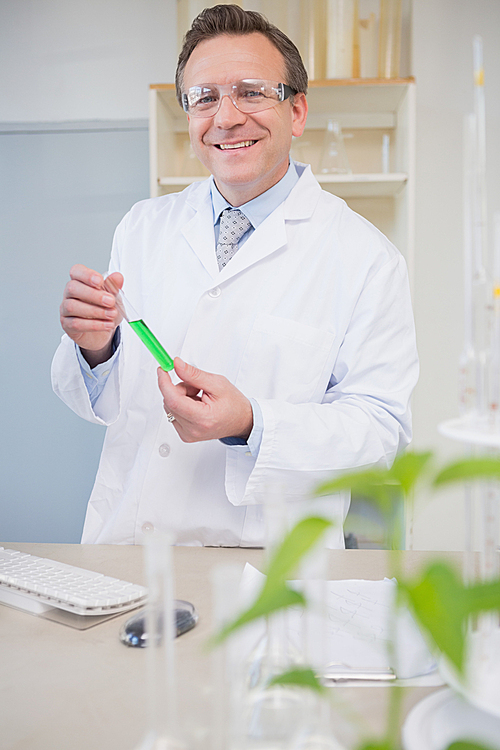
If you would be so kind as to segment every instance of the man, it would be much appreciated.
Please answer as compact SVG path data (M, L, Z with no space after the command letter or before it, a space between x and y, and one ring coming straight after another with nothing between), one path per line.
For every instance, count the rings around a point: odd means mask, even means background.
M290 500L299 498L335 472L390 461L411 439L409 399L417 377L417 359L405 264L399 253L378 231L337 198L321 190L309 167L289 163L291 136L301 136L307 118L307 75L295 45L259 14L226 5L204 9L186 36L176 75L177 96L187 113L192 148L213 176L178 193L135 204L116 230L111 258L112 282L120 287L170 353L177 354L174 374L158 371L151 355L120 316L114 295L104 290L102 275L82 266L73 267L61 307L61 323L66 332L53 364L54 389L83 418L108 426L96 483L89 504L82 542L134 543L141 532L156 528L173 528L178 544L259 546L263 541L262 503L273 484ZM338 523L329 544L343 547L342 525L350 499L341 494L328 499L328 511ZM227 214L235 206L242 212Z

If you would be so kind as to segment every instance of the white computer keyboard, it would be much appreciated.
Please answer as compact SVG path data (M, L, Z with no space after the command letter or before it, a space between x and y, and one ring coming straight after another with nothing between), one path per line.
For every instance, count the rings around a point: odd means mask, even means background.
M139 606L145 602L147 591L145 587L49 559L37 557L26 553L0 547L0 602L36 614L41 614L52 608L60 609L80 615L105 615L129 610Z

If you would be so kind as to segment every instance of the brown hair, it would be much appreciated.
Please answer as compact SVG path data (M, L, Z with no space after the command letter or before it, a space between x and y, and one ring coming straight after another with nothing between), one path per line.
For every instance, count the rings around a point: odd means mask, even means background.
M182 93L184 69L195 47L201 42L223 34L232 35L245 35L253 33L259 33L265 36L278 50L283 56L285 64L285 75L287 79L283 82L290 86L295 92L307 93L308 76L299 51L293 42L277 27L272 24L261 14L255 11L247 11L236 5L230 4L222 4L206 8L194 19L190 29L186 33L178 60L175 81L177 99L182 106Z

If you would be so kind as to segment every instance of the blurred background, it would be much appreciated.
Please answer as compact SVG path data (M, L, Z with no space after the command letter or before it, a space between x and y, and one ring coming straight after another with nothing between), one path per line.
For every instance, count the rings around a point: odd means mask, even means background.
M150 85L173 83L180 35L201 3L171 0L3 0L0 4L0 197L1 307L0 340L2 409L0 459L0 541L78 542L105 431L78 418L51 392L50 363L61 336L58 309L70 266L77 262L105 271L115 226L133 203L154 193L149 181L165 154L150 162L149 129L153 130L153 156L159 141L169 143L156 115L150 123ZM396 133L389 145L389 161L404 160L408 176L391 197L374 195L372 182L388 183L395 163L365 170L387 176L365 179L365 188L355 193L358 154L373 147L345 101L340 119L352 173L339 178L333 170L324 174L326 184L369 218L375 204L380 225L394 226L394 212L404 212L404 228L394 232L410 266L421 367L420 381L413 400L415 449L434 449L442 462L464 450L438 434L437 424L458 415L458 360L463 341L462 189L463 117L473 108L472 35L483 37L485 72L488 206L490 218L500 207L500 51L500 2L494 0L402 0L399 26L400 38L396 70L383 72L370 45L381 30L381 6L386 1L359 0L356 23L360 56L344 68L345 59L325 54L325 39L331 50L336 3L293 0L283 3L245 2L243 7L267 12L300 45L312 80L400 77L411 94L403 157L395 153ZM460 491L417 499L413 517L408 520L410 541L415 549L462 549L465 540L461 495ZM320 98L321 87L311 87L310 97L314 128L326 130L326 110ZM184 149L181 164L161 192L176 189L191 173ZM302 150L306 161L308 147L320 171L323 142L311 145L312 129ZM311 24L304 40L305 19L319 21L320 31ZM174 127L177 139L185 138L181 125ZM180 158L177 140L171 164ZM172 121L183 117L179 109Z

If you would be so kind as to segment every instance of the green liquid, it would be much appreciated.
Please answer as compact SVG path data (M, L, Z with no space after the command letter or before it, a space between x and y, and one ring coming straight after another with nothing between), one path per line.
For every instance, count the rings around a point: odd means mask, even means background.
M173 361L163 347L150 330L143 320L138 320L136 321L129 321L130 326L153 355L160 365L163 370L168 371L172 370L175 367Z

